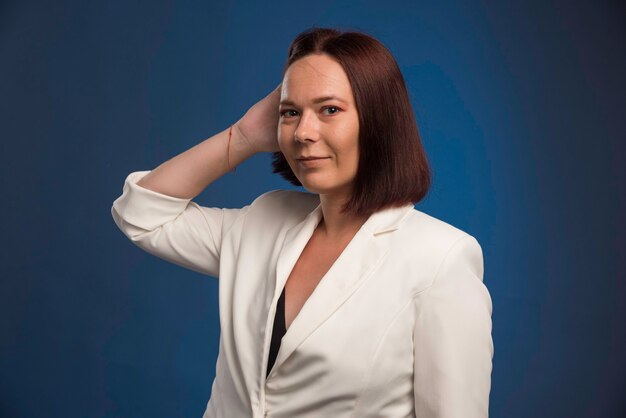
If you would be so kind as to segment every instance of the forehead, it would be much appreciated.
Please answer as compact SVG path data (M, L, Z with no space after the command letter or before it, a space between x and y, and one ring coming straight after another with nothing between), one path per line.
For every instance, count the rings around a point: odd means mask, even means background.
M347 76L341 65L333 59L326 55L309 55L293 63L287 70L282 83L281 92L281 104L292 102L309 102L317 98L335 96L340 102L342 98L347 103L352 103L352 93L349 81Z

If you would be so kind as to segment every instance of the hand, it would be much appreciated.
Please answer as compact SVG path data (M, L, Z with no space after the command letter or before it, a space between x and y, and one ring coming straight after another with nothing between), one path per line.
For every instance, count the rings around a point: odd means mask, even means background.
M252 106L244 115L241 119L234 124L241 138L241 140L257 152L271 152L280 151L278 144L277 132L279 119L279 108L280 94L282 81L277 87L261 100Z

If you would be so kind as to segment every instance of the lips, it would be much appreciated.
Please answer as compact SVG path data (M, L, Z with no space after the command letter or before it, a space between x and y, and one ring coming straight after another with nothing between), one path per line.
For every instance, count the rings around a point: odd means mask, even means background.
M297 159L298 163L300 167L308 168L312 168L324 166L325 164L325 160L329 159L331 157L309 157L307 158Z

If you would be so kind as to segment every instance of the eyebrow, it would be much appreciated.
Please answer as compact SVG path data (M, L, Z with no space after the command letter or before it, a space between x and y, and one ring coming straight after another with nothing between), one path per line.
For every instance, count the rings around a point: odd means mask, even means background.
M346 104L348 103L347 101L337 96L331 95L327 95L329 96L323 96L312 99L312 103L316 104L327 101L331 100L335 100L340 101ZM280 105L290 105L295 106L295 103L290 100L286 99L281 101L280 100Z

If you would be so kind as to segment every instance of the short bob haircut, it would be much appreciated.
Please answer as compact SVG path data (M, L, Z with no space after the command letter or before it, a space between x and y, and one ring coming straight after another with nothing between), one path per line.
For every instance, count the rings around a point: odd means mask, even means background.
M422 200L429 190L431 179L430 170L403 77L394 58L382 43L369 35L356 31L340 31L336 29L312 27L297 35L288 48L288 59L283 70L283 78L289 66L299 59L311 54L326 54L333 58L343 67L351 86L359 118L359 161L352 196L342 208L342 213L350 213L357 216L370 214L387 207L395 207ZM293 185L302 186L281 151L272 154L272 173L278 173Z

